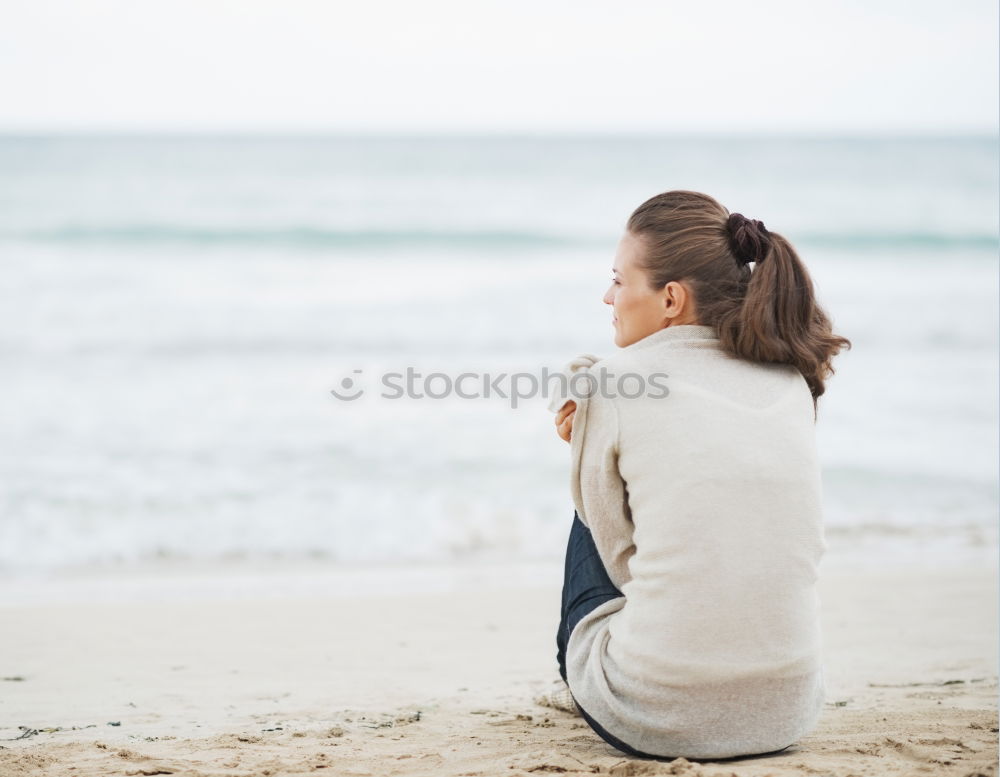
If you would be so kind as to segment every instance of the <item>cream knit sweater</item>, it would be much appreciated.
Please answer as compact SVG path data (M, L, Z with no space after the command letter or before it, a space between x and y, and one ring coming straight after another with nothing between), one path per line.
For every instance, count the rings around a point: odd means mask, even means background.
M802 375L793 366L752 363L726 354L710 326L680 325L662 329L604 359L584 355L567 365L567 375L604 373L606 390L586 397L558 392L548 407L555 413L569 397L577 402L571 441L571 490L578 516L588 527L611 579L624 596L604 603L580 620L567 646L567 681L578 704L611 734L640 751L665 757L718 758L767 752L789 746L815 726L824 701L818 598L815 587L818 563L825 549L812 396ZM587 390L581 375L570 387L578 393Z

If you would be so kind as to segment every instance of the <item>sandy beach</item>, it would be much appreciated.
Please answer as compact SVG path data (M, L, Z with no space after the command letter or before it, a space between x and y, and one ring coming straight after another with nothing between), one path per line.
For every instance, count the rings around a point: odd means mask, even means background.
M220 573L198 579L154 575L5 585L0 594L4 638L0 644L0 774L6 777L33 775L274 775L316 773L344 775L525 775L550 773L632 775L944 775L968 777L997 774L997 577L988 550L973 563L861 564L827 558L822 579L828 694L825 712L816 730L782 755L721 762L647 761L626 757L600 740L579 717L533 704L532 697L557 679L553 644L561 581L558 565L537 562L516 568L471 566L442 571L396 571L392 591L383 570L329 573L321 567L263 572L246 579Z

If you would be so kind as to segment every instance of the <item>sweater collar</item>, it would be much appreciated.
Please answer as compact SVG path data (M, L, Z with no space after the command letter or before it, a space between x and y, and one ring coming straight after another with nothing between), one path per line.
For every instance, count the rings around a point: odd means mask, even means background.
M621 350L631 351L643 349L664 344L671 344L686 341L714 341L717 345L718 337L715 328L707 325L675 325L663 328L627 346Z

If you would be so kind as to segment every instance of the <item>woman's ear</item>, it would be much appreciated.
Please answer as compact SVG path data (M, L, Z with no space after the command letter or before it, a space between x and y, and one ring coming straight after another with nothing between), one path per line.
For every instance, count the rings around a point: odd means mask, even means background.
M686 288L680 283L676 281L670 281L663 288L661 294L661 298L664 316L668 321L681 318L688 304L688 296Z

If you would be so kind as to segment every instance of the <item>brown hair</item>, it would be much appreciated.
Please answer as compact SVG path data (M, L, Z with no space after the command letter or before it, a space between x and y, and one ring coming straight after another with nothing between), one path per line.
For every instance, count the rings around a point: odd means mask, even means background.
M671 281L685 281L693 298L694 312L700 324L714 327L724 350L750 361L793 364L802 373L816 402L825 390L825 379L834 372L830 360L844 348L851 349L850 340L832 333L831 321L815 299L812 280L797 253L783 236L766 230L763 223L729 211L712 198L699 192L676 190L654 196L638 207L628 219L627 230L646 246L643 264L651 288L660 289Z

